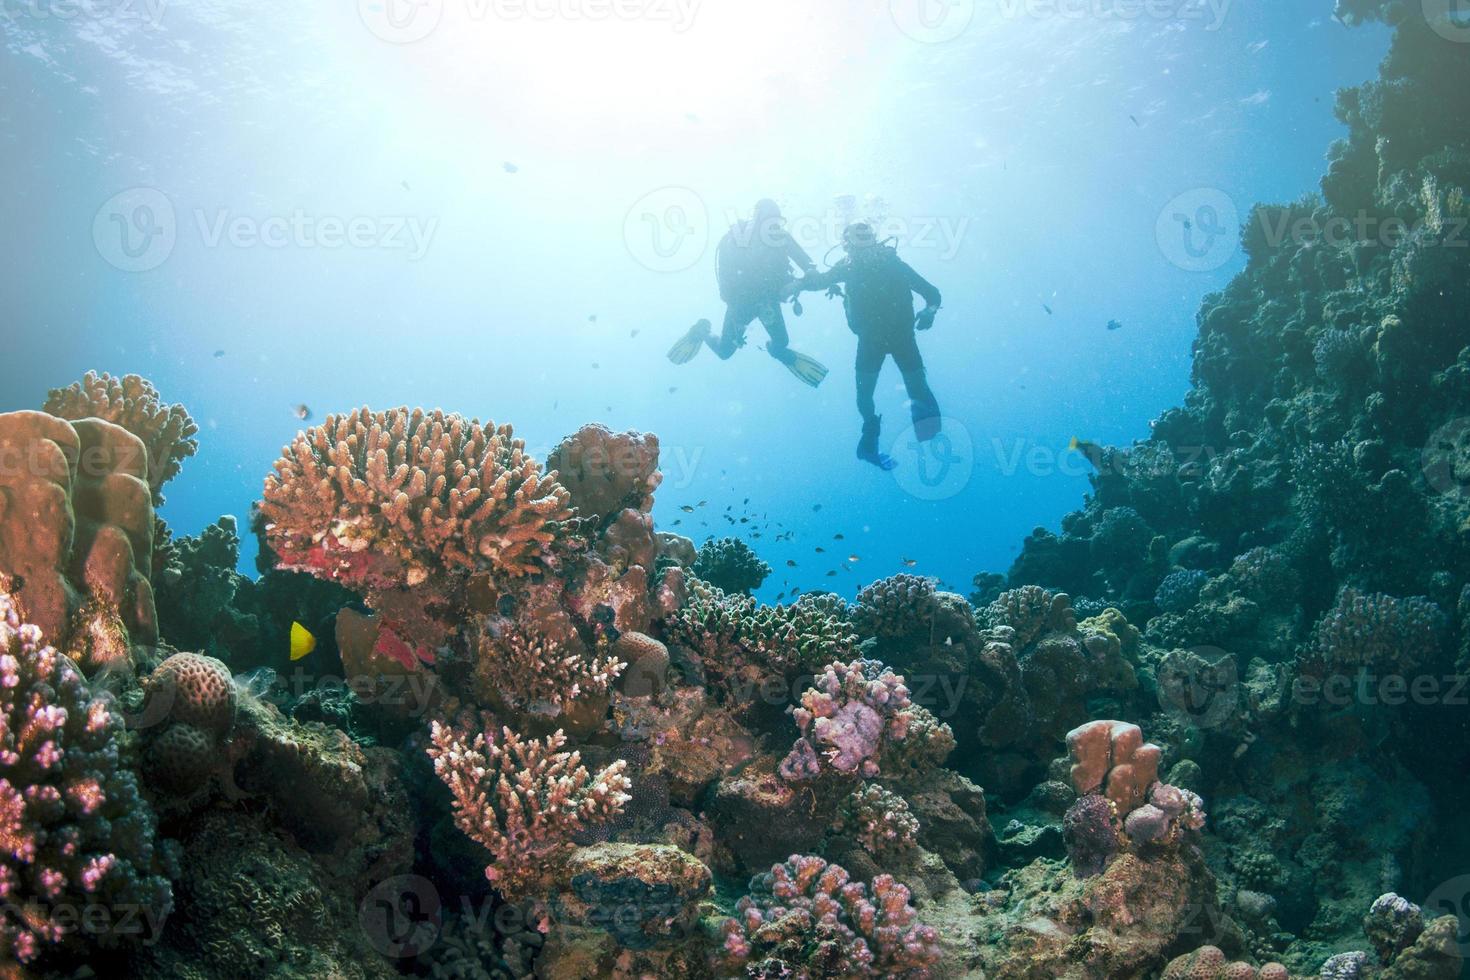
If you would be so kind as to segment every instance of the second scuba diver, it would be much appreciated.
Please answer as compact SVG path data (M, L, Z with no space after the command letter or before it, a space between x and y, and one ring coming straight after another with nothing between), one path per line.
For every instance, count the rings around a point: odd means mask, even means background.
M809 276L815 272L813 261L785 229L780 209L775 202L766 198L756 204L752 220L738 222L720 241L717 252L717 277L721 299L728 305L720 337L712 336L710 321L701 319L667 353L673 364L687 364L707 344L721 360L730 358L745 342L745 331L752 321L759 318L769 336L766 351L790 370L798 379L814 388L820 384L829 371L816 359L791 349L781 304L793 280L791 269L793 265Z
M862 435L856 451L858 458L890 471L898 464L877 448L882 421L873 402L877 381L885 359L891 355L900 370L909 397L916 438L926 442L938 434L942 425L937 402L928 382L914 331L930 329L941 304L941 293L899 257L896 250L878 242L872 227L865 223L849 225L843 232L844 257L826 273L812 273L787 288L787 295L826 288L834 296L842 286L848 327L859 337L855 365L858 410L862 418ZM926 307L918 313L914 312L913 293L925 299Z

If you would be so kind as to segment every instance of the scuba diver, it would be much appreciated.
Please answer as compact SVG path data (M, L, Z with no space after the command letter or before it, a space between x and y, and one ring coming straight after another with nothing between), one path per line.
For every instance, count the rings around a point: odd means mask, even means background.
M790 349L788 333L781 307L784 292L793 281L792 264L808 275L816 271L813 261L785 229L780 209L775 202L765 198L756 204L752 220L739 222L724 235L717 249L717 278L721 299L728 305L720 337L712 337L710 320L700 319L667 353L674 364L688 363L707 344L722 361L731 357L745 342L746 329L752 321L759 318L769 336L766 351L806 384L817 388L829 371L814 358ZM799 302L793 310L800 316Z
M843 295L848 326L859 339L855 362L857 402L864 426L856 452L858 458L888 471L898 464L877 448L882 418L875 412L874 393L884 360L891 355L901 372L910 401L916 436L921 442L933 439L942 428L937 401L927 381L925 367L916 342L915 330L929 330L941 305L941 293L899 257L895 249L877 241L872 226L859 222L844 229L842 246L848 254L826 273L810 274L787 288L787 295L827 288L829 296ZM927 302L925 308L915 315L913 299L915 292Z

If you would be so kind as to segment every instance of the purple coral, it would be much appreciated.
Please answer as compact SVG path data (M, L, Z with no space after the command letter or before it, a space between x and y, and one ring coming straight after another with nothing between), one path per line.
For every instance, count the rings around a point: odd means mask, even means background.
M1080 877L1089 877L1101 873L1119 849L1120 841L1114 821L1112 804L1102 795L1094 793L1082 796L1067 810L1063 820L1063 835L1067 851L1075 872Z
M1202 801L1199 796L1188 790L1162 783L1155 783L1150 794L1150 802L1132 811L1125 817L1125 833L1134 844L1167 843L1177 841L1183 833L1202 830L1206 819Z
M1424 597L1399 598L1382 594L1365 594L1349 587L1342 590L1335 605L1318 624L1315 639L1316 655L1329 669L1353 671L1361 667L1384 670L1412 670L1438 656L1448 624L1447 618L1436 604Z
M788 780L808 779L820 773L823 762L838 773L872 778L879 773L878 755L888 743L905 740L912 718L909 692L902 678L877 661L859 659L848 663L831 663L802 696L802 706L792 712L802 736L781 765L781 775Z
M122 764L118 739L124 724L105 699L94 697L74 663L44 643L40 629L22 622L10 596L0 592L0 903L13 913L0 916L0 959L29 963L51 946L70 944L84 931L88 940L108 945L133 937L130 925L161 921L172 909L171 889L159 867L171 862L172 850L155 847L155 816L140 794L134 774Z
M793 855L787 862L773 866L771 872L751 879L750 893L738 902L735 917L724 922L724 968L728 974L846 979L885 977L903 980L926 980L940 955L937 931L921 923L910 901L909 889L884 873L873 878L871 898L864 883L851 881L848 871L819 857Z

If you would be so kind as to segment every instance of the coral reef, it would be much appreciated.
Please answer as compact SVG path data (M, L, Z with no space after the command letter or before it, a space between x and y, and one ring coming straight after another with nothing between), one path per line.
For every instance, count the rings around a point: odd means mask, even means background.
M92 693L75 665L49 645L36 625L22 622L12 597L0 592L0 901L0 959L30 964L54 952L80 953L90 945L106 946L155 940L174 903L168 879L175 856L173 845L155 841L156 819L124 757L122 720L108 700Z

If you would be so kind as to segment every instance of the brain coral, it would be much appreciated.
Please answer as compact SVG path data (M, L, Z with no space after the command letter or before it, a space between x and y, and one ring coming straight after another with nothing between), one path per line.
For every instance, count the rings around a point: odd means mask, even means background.
M146 448L148 480L156 506L162 503L161 487L179 473L182 461L197 453L197 426L182 405L165 406L158 392L150 382L134 374L115 379L110 375L88 372L82 380L64 389L52 389L44 406L45 413L71 421L89 418L98 418L119 425L141 440Z
M122 763L119 739L124 724L106 700L93 696L80 672L67 658L45 645L37 627L22 623L10 596L0 592L0 900L7 913L0 916L0 960L31 962L52 946L78 944L83 932L88 942L114 943L149 938L137 932L148 922L156 924L171 911L171 890L159 869L173 861L171 851L155 847L155 819L130 770Z

